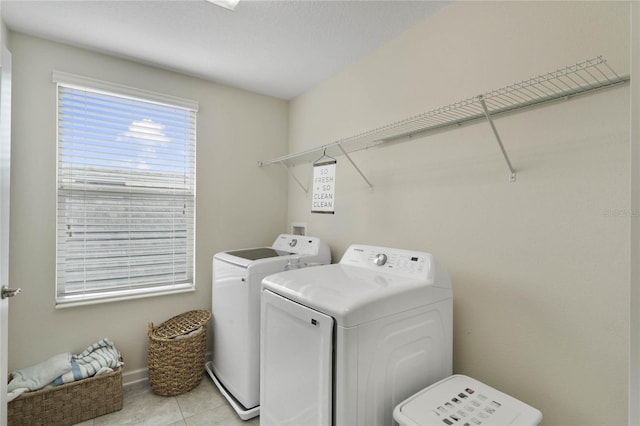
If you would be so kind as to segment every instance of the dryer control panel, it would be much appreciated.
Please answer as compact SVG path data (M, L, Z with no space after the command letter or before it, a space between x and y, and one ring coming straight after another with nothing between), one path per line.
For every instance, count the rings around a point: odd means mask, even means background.
M392 273L401 276L429 280L433 278L434 259L432 255L428 253L399 249L378 246L358 245L353 245L348 248L340 262L342 264L348 264L368 269L384 271L386 273Z
M303 255L313 255L318 254L321 248L321 243L319 239L315 237L286 234L281 234L276 239L272 246L273 249Z

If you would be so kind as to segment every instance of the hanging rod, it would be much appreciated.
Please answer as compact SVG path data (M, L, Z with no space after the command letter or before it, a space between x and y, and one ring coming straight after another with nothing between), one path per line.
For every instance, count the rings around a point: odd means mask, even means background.
M259 166L279 163L289 167L313 161L323 151L334 157L362 150L392 142L400 142L422 136L435 131L483 120L489 121L510 169L510 180L515 180L515 172L507 156L492 119L498 116L570 98L627 83L630 79L629 75L620 76L610 67L601 55L563 68L506 86L502 88L460 101L396 122L315 148L265 161L258 161Z

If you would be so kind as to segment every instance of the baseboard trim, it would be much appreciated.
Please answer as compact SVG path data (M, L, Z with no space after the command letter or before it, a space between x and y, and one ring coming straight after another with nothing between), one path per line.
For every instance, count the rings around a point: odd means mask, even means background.
M125 372L122 373L123 386L127 386L136 384L141 382L148 381L148 368L143 368L139 369ZM211 359L212 353L208 351L205 356L207 361Z
M136 370L127 372L122 374L123 386L127 386L136 384L144 381L148 381L148 368L143 368Z

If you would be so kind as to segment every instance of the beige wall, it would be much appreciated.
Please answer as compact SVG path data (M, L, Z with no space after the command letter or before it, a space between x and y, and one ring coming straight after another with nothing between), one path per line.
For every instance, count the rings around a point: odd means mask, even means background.
M545 425L627 424L629 253L629 152L629 85L495 120L518 175L516 183L509 183L507 169L487 123L470 125L411 142L355 153L353 158L375 187L370 191L344 157L338 157L336 215L310 215L310 199L290 180L288 222L308 222L310 233L327 239L337 260L350 243L366 243L433 252L451 271L454 291L454 372L471 375L543 410ZM291 102L289 151L297 152L346 137L602 54L622 74L629 72L629 2L454 2L401 36L346 68L330 79ZM310 166L296 166L296 174L306 180Z
M286 149L288 112L287 102L203 81L11 32L9 37L13 60L13 111L10 272L12 285L23 289L23 295L12 300L10 312L9 370L33 364L59 352L79 351L103 337L111 338L123 354L125 362L125 381L145 376L148 321L159 323L186 310L211 307L211 258L216 251L271 243L278 233L285 231L287 187L285 175L279 170L269 170L256 167L257 159L279 155ZM200 105L197 127L197 163L196 292L57 310L54 305L55 257L55 205L56 139L55 121L56 87L50 80L53 69L199 101Z

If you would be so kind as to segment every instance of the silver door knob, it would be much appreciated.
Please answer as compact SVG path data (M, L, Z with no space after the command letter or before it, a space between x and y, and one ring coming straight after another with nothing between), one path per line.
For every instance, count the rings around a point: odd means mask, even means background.
M3 286L1 290L1 298L4 299L10 297L12 297L22 292L23 291L19 288L15 289L11 289L5 286Z

